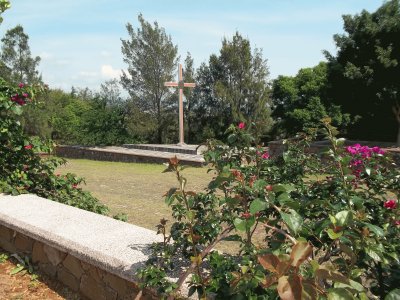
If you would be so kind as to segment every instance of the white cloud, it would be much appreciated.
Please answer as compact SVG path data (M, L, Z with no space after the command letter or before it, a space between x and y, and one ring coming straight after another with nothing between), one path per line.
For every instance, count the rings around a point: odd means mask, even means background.
M122 72L121 70L117 69L112 69L114 68L110 65L102 65L101 68L101 73L103 77L110 78L117 78L121 76Z

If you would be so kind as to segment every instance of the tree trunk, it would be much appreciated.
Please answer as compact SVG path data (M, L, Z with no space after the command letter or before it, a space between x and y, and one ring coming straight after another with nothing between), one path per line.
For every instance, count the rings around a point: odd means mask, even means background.
M392 106L392 110L394 114L398 124L397 139L396 144L399 148L400 146L400 104L396 101L394 105Z
M398 126L397 137L397 144L396 142L397 147L400 147L400 122L398 122Z

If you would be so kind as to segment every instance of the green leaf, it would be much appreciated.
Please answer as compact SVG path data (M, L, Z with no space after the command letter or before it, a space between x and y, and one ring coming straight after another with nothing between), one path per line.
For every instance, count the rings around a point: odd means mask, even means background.
M257 180L256 180L253 185L253 188L257 190L261 190L264 189L265 185L266 187L266 181L261 179Z
M264 201L258 198L254 200L253 200L250 206L250 213L253 214L254 214L267 208L267 203Z
M177 189L178 188L171 188L168 192L165 199L165 203L169 206L171 205L175 198L175 193Z
M235 218L234 223L233 221L235 228L239 231L246 231L246 220L244 220L239 218Z
M10 271L10 275L14 275L22 271L23 269L24 271L24 266L19 264L17 264L17 267L16 267Z
M373 232L378 236L381 237L383 237L385 234L384 230L378 226L368 223L364 223L365 227L366 226Z
M344 288L332 288L334 289L330 289L328 295L328 300L350 300L354 299L353 295L347 290Z
M288 192L288 193L292 191L294 191L296 190L292 185L288 184L277 184L273 186L273 191L277 193L278 192Z
M382 259L379 254L380 253L378 253L373 249L369 247L368 246L365 250L368 255L374 260L380 262L382 261Z
M295 233L293 234L297 234L301 228L303 221L302 217L294 210L292 209L290 209L290 214L285 213L281 211L280 210L280 214L283 220L291 231Z
M347 210L339 212L335 216L336 221L337 219L337 225L340 226L345 226L351 223L353 218L352 216L352 212Z
M353 196L350 200L352 204L353 204L356 209L362 209L364 205L365 201L363 198L357 196Z
M333 222L331 223L335 225L337 221L336 220L334 216L330 215L329 216L331 222Z
M334 232L330 227L327 231L329 237L334 240L340 238L343 234L343 232L342 231L338 232Z
M400 298L400 289L396 289L392 290L387 296L386 294L385 300L399 300Z

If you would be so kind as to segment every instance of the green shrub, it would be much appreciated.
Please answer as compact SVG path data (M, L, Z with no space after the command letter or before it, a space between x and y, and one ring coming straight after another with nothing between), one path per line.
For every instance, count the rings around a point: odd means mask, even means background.
M22 83L17 87L12 86L2 79L0 79L0 192L16 195L23 193L32 193L42 197L102 214L107 213L108 209L89 193L82 190L79 186L83 181L83 179L72 174L61 176L54 173L56 168L65 162L65 160L49 156L39 155L42 153L51 153L53 144L49 141L44 143L39 139L26 136L18 119L21 114L24 107L30 105L35 105L34 100L37 93L43 92L43 87L39 86L27 86Z
M164 234L164 244L155 246L154 255L146 267L139 272L143 287L155 287L165 295L173 296L187 279L191 293L198 293L199 298L230 299L355 299L381 298L394 299L399 296L398 283L400 279L399 257L400 249L400 213L399 209L400 177L399 169L381 149L355 145L344 148L342 139L336 139L334 135L335 130L328 120L324 120L324 131L333 145L322 158L302 151L307 145L307 139L289 147L282 158L270 158L268 152L255 143L252 133L254 128L243 123L229 128L227 143L211 142L205 157L217 174L204 194L185 190L186 180L177 159L171 159L168 170L176 173L179 186L167 193L166 202L172 209L173 223L170 234L166 234L165 219L159 226L159 233ZM213 251L214 247L223 240L237 241L240 247L239 254L231 256ZM185 264L175 258L179 254L188 267L174 284L165 281L165 276Z

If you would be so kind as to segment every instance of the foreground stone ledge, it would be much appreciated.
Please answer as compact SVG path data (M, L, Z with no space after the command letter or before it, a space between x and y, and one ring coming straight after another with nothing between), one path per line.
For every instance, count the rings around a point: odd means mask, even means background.
M162 238L153 231L107 217L62 204L32 195L8 196L0 194L0 247L10 252L30 256L34 264L38 265L43 272L57 279L86 298L93 299L133 299L138 291L134 274L138 268L143 266L148 257L150 245L154 242L160 242ZM143 299L156 298L148 293Z

